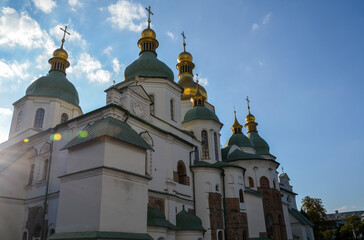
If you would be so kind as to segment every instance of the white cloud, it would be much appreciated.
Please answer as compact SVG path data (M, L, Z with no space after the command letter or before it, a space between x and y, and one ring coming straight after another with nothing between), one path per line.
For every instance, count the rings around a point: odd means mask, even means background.
M6 141L8 138L9 131L11 123L12 114L12 110L10 109L4 108L0 108L0 143Z
M198 78L199 84L203 86L207 86L208 84L208 79L206 78L202 78L199 74ZM197 75L195 75L194 78L195 81L197 81Z
M117 75L120 71L120 64L117 58L114 58L112 62L113 66L112 66L113 68L113 70Z
M12 79L14 80L19 79L17 80L21 79L23 80L28 78L29 77L28 70L30 63L27 61L23 63L20 64L16 61L11 62L13 63L8 63L4 60L0 59L0 79L4 79L4 78L8 79Z
M91 82L104 83L108 83L110 81L111 75L109 71L105 70L97 70L96 72L90 73L89 72L88 76Z
M57 6L55 1L51 0L33 0L34 3L36 7L45 13L51 13L53 8Z
M107 20L113 23L113 25L117 27L122 30L126 29L131 31L140 32L146 25L146 12L143 6L139 3L135 3L124 0L119 0L118 2L109 6L108 10L111 15Z
M113 47L109 46L108 47L104 49L103 53L108 54L110 54L112 50L112 48Z
M255 22L252 26L252 29L253 31L258 29L259 27L260 26L256 23Z
M76 6L81 7L82 6L81 2L78 0L68 0L68 4L72 7L78 7Z
M166 32L167 36L169 36L173 41L175 38L175 36L172 32L168 31L167 30L167 34Z
M100 62L96 59L92 58L88 53L82 53L79 58L76 65L73 69L76 73L78 72L85 73L90 81L90 82L105 83L109 82L111 77L111 73L110 72L106 70L102 70L102 66Z
M263 20L262 24L264 24L264 25L268 23L269 23L270 19L272 14L270 13L266 14L266 15Z
M7 7L8 8L2 8L0 16L0 45L6 45L12 47L14 47L18 45L30 49L37 48L41 48L50 40L47 32L41 29L37 21L28 16L26 12L19 13L15 10Z
M358 207L354 205L351 206L343 206L337 209L339 212L350 210L355 209Z
M0 107L0 115L11 116L12 116L13 113L11 109L5 108Z

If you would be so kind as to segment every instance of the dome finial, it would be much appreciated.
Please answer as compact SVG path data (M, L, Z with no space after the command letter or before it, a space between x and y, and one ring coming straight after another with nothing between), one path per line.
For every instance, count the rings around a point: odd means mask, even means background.
M233 133L233 134L240 133L242 133L242 128L243 126L239 123L237 119L236 114L235 105L234 108L234 122L232 126L231 125L231 129Z
M197 78L196 85L196 93L191 99L192 104L193 102L193 107L200 106L204 106L204 105L206 98L202 93L200 89L199 81ZM196 74L197 76L198 78L198 74Z
M65 29L61 28L60 29L64 32L63 37L61 41L62 41L61 48L62 50L63 48L63 47L65 40L66 32L69 36L70 34L71 33L67 32L67 26L66 24Z
M247 131L248 133L254 131L256 132L257 130L256 131L256 126L259 124L255 122L255 118L254 115L251 114L250 109L250 101L247 95L246 102L247 100L248 110L248 114L245 119L246 123L245 126L247 129Z
M186 43L185 42L186 36L185 38L184 30L181 34L183 38L183 42L184 52L186 52L186 47L185 49Z
M151 7L149 6L148 8L144 8L148 11L148 21L147 19L148 24L148 28L150 28L151 18L150 20L150 15L154 15L151 11Z
M70 63L66 60L68 59L68 55L67 51L65 51L63 47L64 45L66 33L69 35L71 34L68 32L67 31L67 26L64 27L66 28L59 28L64 32L63 34L62 43L60 48L55 50L53 53L53 57L48 61L51 66L50 72L51 71L56 70L61 72L66 73L66 67L67 69L70 65Z

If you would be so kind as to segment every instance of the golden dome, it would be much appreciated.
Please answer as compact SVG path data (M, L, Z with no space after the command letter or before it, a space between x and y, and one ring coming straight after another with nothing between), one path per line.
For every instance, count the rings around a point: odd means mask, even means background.
M68 54L63 48L62 46L61 48L57 49L53 52L53 57L56 57L61 58L67 60L68 58Z
M183 61L187 61L192 62L193 60L193 59L192 55L188 52L185 51L179 54L177 59L178 63L182 62Z
M194 96L196 95L197 91L197 84L193 81L193 77L189 74L184 73L179 76L179 80L178 84L185 89L181 97L182 100L189 100ZM207 93L204 87L200 85L199 86L199 91L201 95L207 99Z
M248 123L255 122L255 118L254 115L253 115L249 112L250 113L246 116L245 120L247 124Z
M149 37L150 38L154 38L155 40L156 36L156 33L151 28L147 28L143 30L141 34L141 38L145 38Z

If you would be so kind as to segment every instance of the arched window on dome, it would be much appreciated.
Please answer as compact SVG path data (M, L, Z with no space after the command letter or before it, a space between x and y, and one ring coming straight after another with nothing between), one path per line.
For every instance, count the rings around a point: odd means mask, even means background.
M208 139L208 135L206 130L203 130L201 133L201 140L202 144L201 142L202 148L202 159L209 159L209 154Z
M61 123L67 122L69 118L67 113L62 113L61 118Z
M214 141L215 155L215 160L218 161L219 159L218 149L217 134L218 133L214 132Z
M175 103L174 99L170 99L170 112L171 120L175 121Z
M244 201L243 191L241 188L239 191L239 197L240 203L243 203Z
M34 128L41 128L43 127L43 123L45 110L42 108L38 108L36 111L34 123Z
M248 178L249 182L249 186L250 188L254 187L254 181L252 177L250 177Z
M23 111L20 111L18 115L16 126L16 127L15 131L19 131L20 129L21 123L23 119Z
M269 181L267 177L263 176L260 178L260 187L267 188L269 188Z

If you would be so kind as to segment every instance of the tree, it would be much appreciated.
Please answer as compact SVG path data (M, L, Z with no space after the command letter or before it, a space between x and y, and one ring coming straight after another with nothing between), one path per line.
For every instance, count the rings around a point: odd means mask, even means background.
M303 200L302 198L302 203L301 212L303 212L310 220L315 226L313 228L315 239L323 239L322 233L321 235L320 233L320 229L325 222L326 220L326 210L323 205L322 200L318 198L312 198L308 196L306 196Z
M363 239L364 235L364 222L362 221L361 221L360 217L353 215L354 216L347 217L343 219L345 222L345 223L340 229L340 234L341 236L345 236L346 239Z

